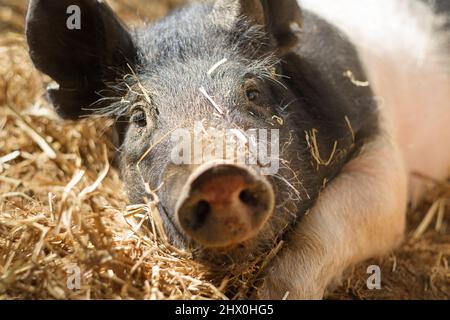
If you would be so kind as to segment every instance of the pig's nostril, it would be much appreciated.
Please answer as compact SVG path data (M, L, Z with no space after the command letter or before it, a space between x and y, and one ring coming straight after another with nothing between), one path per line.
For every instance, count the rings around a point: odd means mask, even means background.
M254 193L247 189L244 190L239 193L239 199L245 204L249 206L253 206L253 207L257 206L258 202L258 200Z
M178 227L196 242L208 248L225 248L239 244L257 235L261 230L273 212L275 201L272 186L261 176L253 172L250 168L229 164L222 164L210 163L197 168L190 176L184 187L185 192L177 203L176 213L178 222Z
M211 207L209 203L204 200L200 200L195 208L194 221L192 221L192 230L196 230L203 226L206 220L211 211Z

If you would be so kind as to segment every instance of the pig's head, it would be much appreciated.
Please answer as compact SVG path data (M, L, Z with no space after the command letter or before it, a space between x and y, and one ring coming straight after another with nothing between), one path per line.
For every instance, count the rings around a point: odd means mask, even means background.
M120 147L120 168L131 202L141 203L158 196L160 209L168 234L176 245L192 244L210 253L224 254L235 259L258 254L265 249L312 206L326 180L334 174L337 164L345 161L349 153L334 148L337 140L345 138L349 146L350 132L342 119L339 123L311 106L307 96L291 83L288 62L283 59L297 44L296 30L301 27L301 13L295 0L267 1L248 0L236 1L230 0L193 4L178 10L154 24L129 32L102 0L31 0L27 21L27 35L31 56L36 66L55 80L60 87L49 89L49 95L59 114L66 119L76 119L93 113L116 118ZM251 155L252 129L267 134L270 163L259 161L235 162L240 153ZM211 144L211 136L227 141L227 132L234 132L234 138L245 142L230 159L219 152L199 157ZM178 150L184 134L193 150ZM81 15L79 29L74 20L78 11ZM319 95L313 88L306 88L315 98ZM328 131L317 131L324 123L329 126ZM277 170L267 172L268 166ZM335 134L345 132L339 138ZM179 162L180 157L188 161Z

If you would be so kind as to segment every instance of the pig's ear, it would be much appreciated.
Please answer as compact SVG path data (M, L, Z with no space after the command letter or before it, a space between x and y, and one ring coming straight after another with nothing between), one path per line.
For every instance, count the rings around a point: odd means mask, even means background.
M26 24L26 34L31 57L36 67L54 79L60 87L56 89L49 89L49 95L59 114L66 119L74 119L89 113L88 108L100 98L99 92L105 89L105 83L110 83L122 77L124 72L129 71L128 65L133 65L136 59L137 53L131 36L107 4L101 0L30 0L29 5Z
M233 27L233 22L238 21L241 17L245 17L255 24L261 25L273 36L277 43L278 48L282 51L286 51L297 43L298 40L294 30L297 29L302 25L302 15L301 10L296 0L217 0L214 9L217 16L222 17L227 25Z

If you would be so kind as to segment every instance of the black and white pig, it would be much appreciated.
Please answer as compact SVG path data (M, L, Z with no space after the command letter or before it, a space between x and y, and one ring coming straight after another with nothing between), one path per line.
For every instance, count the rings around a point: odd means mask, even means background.
M98 114L117 119L116 131L120 147L119 166L131 203L142 203L157 195L159 208L171 241L177 246L198 248L200 258L238 263L259 255L272 247L275 240L283 238L287 243L272 263L256 296L260 298L275 298L312 299L322 298L327 287L351 265L373 256L385 254L401 241L404 231L410 172L417 171L437 179L446 178L450 163L450 90L447 37L440 28L446 24L425 3L399 0L363 1L301 0L224 0L196 2L180 8L157 22L130 32L103 0L30 0L26 31L31 57L37 68L54 79L58 84L47 91L59 115L68 120ZM188 136L195 136L198 126L203 133L195 142L202 152L211 146L210 133L212 129L225 140L225 131L231 128L244 143L235 153L251 154L249 131L277 132L277 136L266 147L271 150L278 147L279 151L271 160L278 160L277 171L264 175L265 162L237 163L233 157L225 157L221 146L204 158L189 153L184 163L173 161L180 141L172 137L180 128ZM414 189L417 193L422 187L416 183Z

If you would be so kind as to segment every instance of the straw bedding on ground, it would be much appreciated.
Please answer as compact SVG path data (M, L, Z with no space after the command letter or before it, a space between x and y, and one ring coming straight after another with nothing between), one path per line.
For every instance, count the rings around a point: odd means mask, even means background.
M115 151L109 140L111 123L106 120L85 120L78 122L63 122L56 117L45 97L43 88L51 80L36 72L28 57L23 32L26 1L0 0L0 299L84 299L88 298L113 299L238 299L248 297L257 284L261 275L280 246L274 243L274 251L244 266L213 270L192 259L192 253L179 250L167 242L153 202L138 206L129 206L116 170L110 165ZM340 285L327 296L334 299L396 299L415 298L450 299L450 270L448 264L450 253L450 181L439 183L430 181L431 188L424 201L408 214L408 235L403 245L390 255L365 262L349 270ZM153 20L183 1L179 0L161 1L116 0L109 1L125 20L139 23L142 19ZM382 290L367 290L367 266L372 264L380 265L382 275ZM76 284L70 276L79 269L81 275L80 288L74 291L69 284Z

